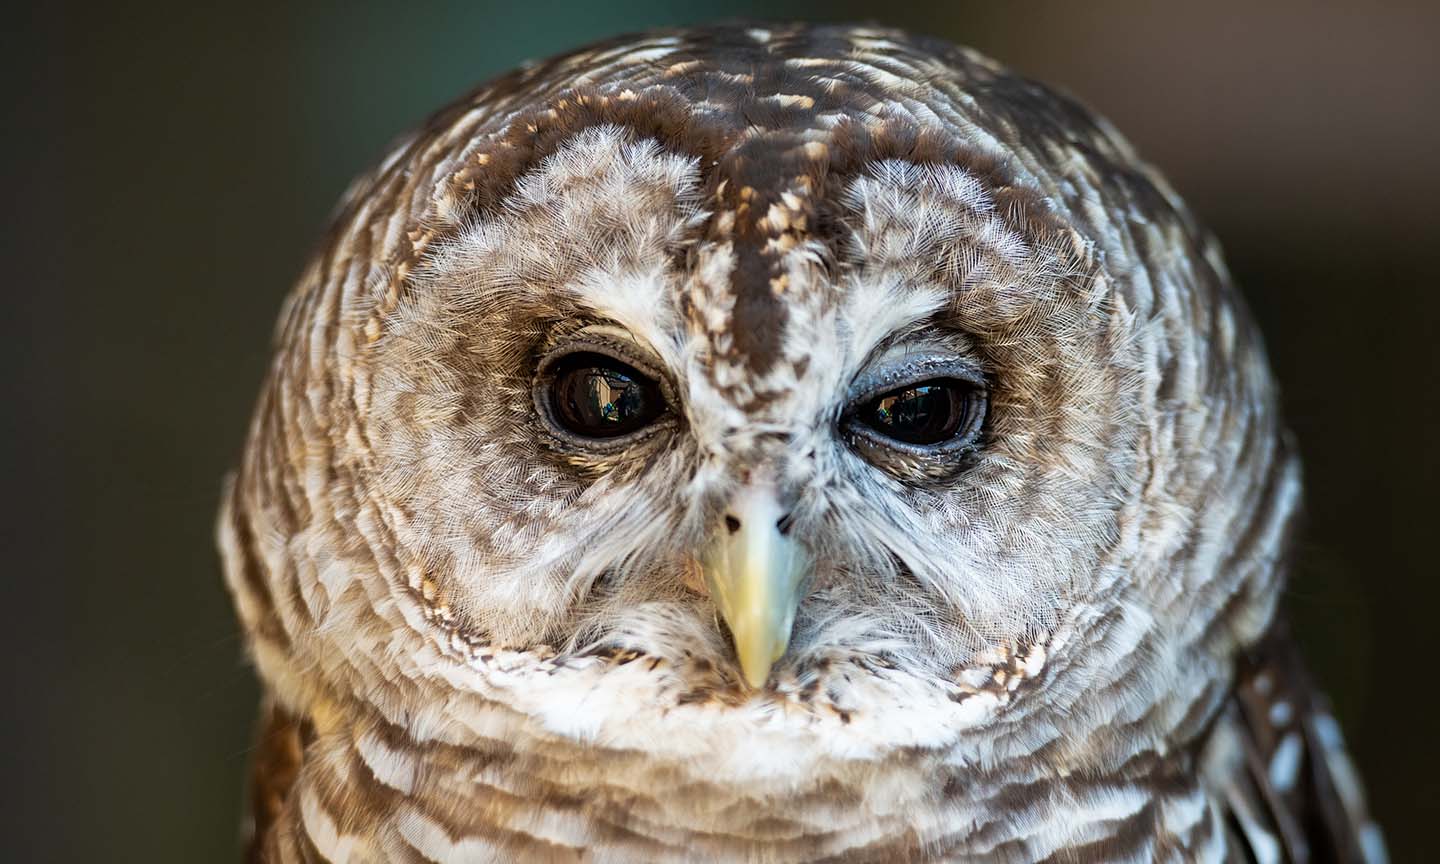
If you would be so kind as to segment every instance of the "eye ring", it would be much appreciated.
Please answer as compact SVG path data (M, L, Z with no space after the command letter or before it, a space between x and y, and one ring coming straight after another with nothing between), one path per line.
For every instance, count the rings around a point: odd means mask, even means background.
M970 364L937 358L928 358L899 368L862 376L859 396L853 399L840 420L843 431L859 452L872 462L890 462L894 457L886 453L925 460L945 459L973 451L978 445L988 413L988 388L984 376Z
M533 392L534 405L552 434L567 445L605 452L630 446L673 421L672 392L665 378L654 371L652 365L635 356L635 352L620 350L609 339L572 341L546 355L540 362Z

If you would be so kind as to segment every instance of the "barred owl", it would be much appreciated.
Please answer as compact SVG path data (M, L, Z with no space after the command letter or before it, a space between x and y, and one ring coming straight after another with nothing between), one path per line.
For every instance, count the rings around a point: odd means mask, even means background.
M1302 485L1260 339L1212 239L1114 129L1079 106L969 50L896 32L861 28L739 25L631 36L516 70L438 113L353 187L281 315L274 360L219 521L225 573L265 693L252 779L250 855L261 861L1378 860L1385 854L1332 720L1309 688L1276 611Z

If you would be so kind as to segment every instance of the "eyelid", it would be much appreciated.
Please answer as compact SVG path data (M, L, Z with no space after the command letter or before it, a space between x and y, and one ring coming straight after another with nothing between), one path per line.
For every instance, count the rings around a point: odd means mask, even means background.
M666 363L661 354L650 344L627 329L618 325L606 323L592 323L570 334L565 343L592 343L614 347L622 355L616 359L632 358L655 370L664 370Z
M601 355L633 368L642 375L657 383L667 404L673 407L677 405L676 391L658 356L646 350L635 340L617 329L614 334L608 332L611 328L602 331L597 327L584 330L556 345L544 354L537 365L538 379L543 380L553 375L556 364L565 358L580 353L591 353Z
M876 369L867 369L854 379L847 403L846 413L850 413L878 397L904 387L938 379L951 379L966 382L981 390L987 389L987 380L975 362L952 356L923 355Z

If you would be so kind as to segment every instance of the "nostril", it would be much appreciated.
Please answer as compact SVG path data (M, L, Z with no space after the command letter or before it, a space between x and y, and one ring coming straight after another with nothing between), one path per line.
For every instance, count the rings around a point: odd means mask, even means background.
M741 527L741 523L739 519L732 515L726 514L725 519L725 523L729 533L733 534L739 531Z
M790 531L793 524L793 513L786 513L776 521L776 527L779 533L783 536L787 536Z

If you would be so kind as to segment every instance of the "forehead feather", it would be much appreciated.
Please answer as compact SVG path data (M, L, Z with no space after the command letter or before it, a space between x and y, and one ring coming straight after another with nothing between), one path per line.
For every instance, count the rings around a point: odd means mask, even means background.
M964 49L892 33L858 28L779 28L761 31L732 28L621 40L526 69L495 82L431 124L459 153L451 157L451 178L437 189L436 212L450 215L487 210L527 191L516 184L539 161L559 151L569 139L591 126L623 127L673 153L691 156L704 172L704 204L714 215L708 227L709 240L730 243L731 334L726 347L740 363L761 374L778 360L788 309L779 298L788 287L784 254L811 241L832 244L838 196L845 180L881 159L940 164L964 163L974 183L1009 188L1029 174L1014 156L1013 138L1039 130L1053 137L1094 135L1093 126L1070 128L1066 107L1031 98L1029 130L1012 117L993 116L992 94L1001 80L994 66ZM444 148L438 140L414 151L427 160Z

